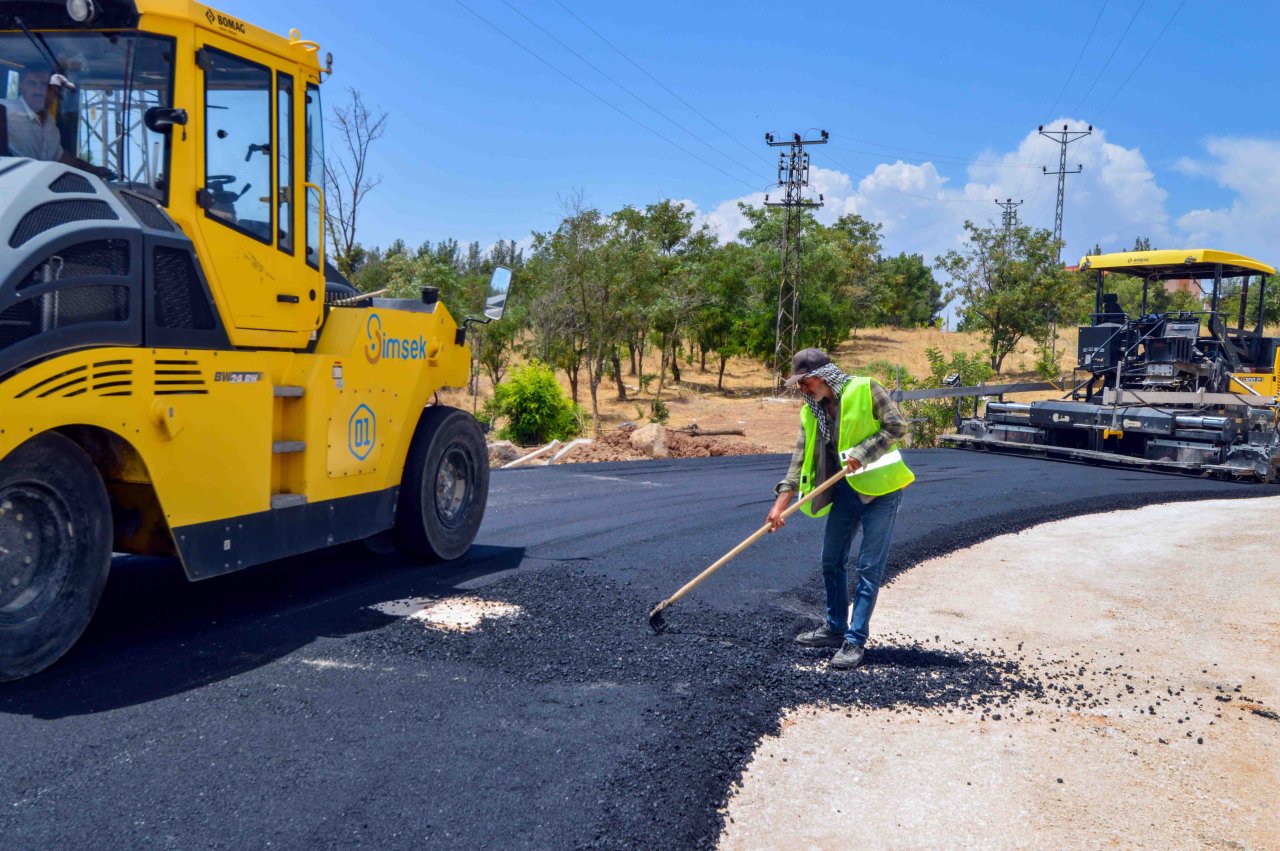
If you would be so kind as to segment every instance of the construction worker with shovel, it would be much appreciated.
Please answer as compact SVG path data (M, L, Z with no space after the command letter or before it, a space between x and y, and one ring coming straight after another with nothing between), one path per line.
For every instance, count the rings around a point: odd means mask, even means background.
M795 354L786 387L799 385L807 405L801 412L801 429L786 477L774 488L777 498L765 521L773 532L786 524L784 513L795 494L806 495L844 466L847 486L837 484L800 508L807 516L827 518L821 561L825 588L826 620L819 628L796 635L795 642L808 647L839 647L829 665L840 670L854 669L863 662L870 621L884 572L903 489L915 479L893 445L907 434L907 423L886 390L871 378L846 375L821 349L809 348ZM860 526L863 534L857 558L852 614L847 567L852 541Z

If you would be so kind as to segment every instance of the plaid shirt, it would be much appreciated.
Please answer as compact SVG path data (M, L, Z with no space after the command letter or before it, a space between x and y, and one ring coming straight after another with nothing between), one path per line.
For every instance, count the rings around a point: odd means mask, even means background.
M904 438L908 431L908 424L897 404L892 400L887 390L877 382L872 381L870 385L875 419L880 422L880 429L850 449L850 455L865 466L877 460L892 449L893 445ZM775 494L798 491L800 474L803 467L806 441L804 428L801 427L786 476L775 488ZM839 417L835 417L831 435L833 452L839 440Z

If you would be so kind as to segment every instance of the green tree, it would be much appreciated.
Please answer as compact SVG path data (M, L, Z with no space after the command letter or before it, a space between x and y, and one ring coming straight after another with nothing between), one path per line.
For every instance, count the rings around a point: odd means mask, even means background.
M991 368L999 372L1005 358L1025 336L1042 340L1049 325L1061 317L1076 316L1085 311L1089 292L1081 284L1081 276L1065 272L1057 259L1062 244L1047 230L1019 226L1007 231L997 227L980 227L966 220L966 246L937 258L937 266L949 276L951 283L947 296L960 299L958 311L961 330L981 330L987 335Z
M872 325L889 325L902 328L918 327L926 324L940 313L945 305L942 287L935 279L931 270L920 255L902 253L896 256L879 258L876 262L869 282L868 297Z

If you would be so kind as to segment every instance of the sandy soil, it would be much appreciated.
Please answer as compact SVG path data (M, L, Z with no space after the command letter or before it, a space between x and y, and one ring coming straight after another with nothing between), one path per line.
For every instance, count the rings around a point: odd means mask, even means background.
M919 565L882 592L872 641L891 645L896 638L933 639L941 646L1006 654L1045 685L1044 696L983 713L954 711L873 711L815 705L792 712L779 736L762 741L729 806L721 846L726 849L847 847L870 848L1029 847L1280 848L1280 567L1274 553L1274 523L1280 498L1158 506L1053 523Z

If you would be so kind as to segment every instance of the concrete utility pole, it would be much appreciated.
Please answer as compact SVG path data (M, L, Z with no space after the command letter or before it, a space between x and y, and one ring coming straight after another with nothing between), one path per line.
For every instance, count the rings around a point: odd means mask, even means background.
M1060 162L1057 172L1047 172L1047 166L1041 168L1045 176L1053 174L1058 176L1057 201L1054 230L1053 234L1055 241L1061 241L1062 233L1065 180L1066 174L1076 174L1082 172L1083 167L1080 163L1075 170L1066 169L1066 158L1067 146L1071 143L1092 134L1092 125L1085 131L1069 131L1068 126L1064 124L1061 131L1045 131L1043 125L1039 125L1039 134L1058 142L1060 146ZM1062 255L1059 249L1059 261Z
M772 147L789 147L789 152L779 151L778 176L777 186L784 189L783 200L770 203L768 194L765 199L766 207L784 207L785 213L780 285L776 329L774 375L776 389L781 393L783 378L795 353L798 322L799 292L801 280L800 241L804 209L822 207L822 194L816 202L803 197L803 191L809 184L810 157L803 147L813 144L825 144L828 139L828 132L822 129L820 140L804 140L798 132L788 141L776 141L771 133L765 133L766 143Z

